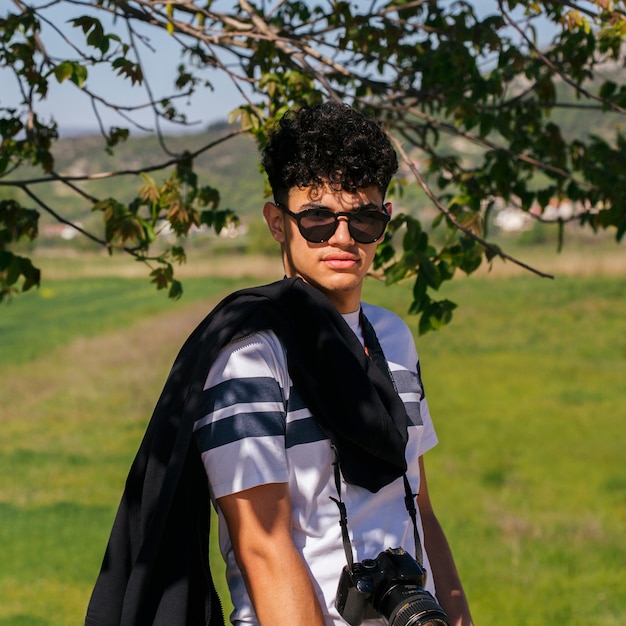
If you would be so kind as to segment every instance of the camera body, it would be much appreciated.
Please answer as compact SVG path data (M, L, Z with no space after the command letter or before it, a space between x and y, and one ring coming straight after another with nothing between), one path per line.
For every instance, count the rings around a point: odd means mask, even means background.
M353 565L352 569L344 565L339 582L335 604L340 615L352 626L358 626L365 619L386 618L390 626L449 626L449 622L445 613L431 594L423 588L426 577L426 570L402 548L388 548L373 559L366 559Z

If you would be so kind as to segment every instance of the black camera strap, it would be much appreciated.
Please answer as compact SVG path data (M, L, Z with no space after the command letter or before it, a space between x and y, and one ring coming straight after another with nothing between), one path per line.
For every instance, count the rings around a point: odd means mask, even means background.
M417 513L416 500L417 494L413 494L407 477L405 473L403 477L405 492L405 506L408 512L412 522L414 531L415 557L419 565L423 567L423 554L421 542L419 536L417 525Z
M341 481L339 460L335 449L334 475L338 498L330 497L338 506L340 514L340 519L339 523L341 528L343 545L348 565L352 572L354 561L353 553L348 530L347 509L341 497ZM415 500L417 494L413 494L406 473L403 478L405 493L404 502L413 526L414 532L415 554L416 561L423 567L423 553L417 525L417 511Z
M341 479L340 474L339 461L336 449L332 446L335 454L335 460L333 464L334 468L334 475L338 498L330 497L338 506L340 514L340 519L339 523L341 528L343 545L348 565L351 572L353 569L353 554L348 529L347 513L345 504L341 498Z

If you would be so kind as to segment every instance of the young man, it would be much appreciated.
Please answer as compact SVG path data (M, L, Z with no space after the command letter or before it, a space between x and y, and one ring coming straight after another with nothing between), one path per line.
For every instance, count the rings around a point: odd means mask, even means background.
M197 421L195 430L220 518L221 547L227 562L229 585L235 606L234 623L270 625L327 625L344 623L335 607L335 596L342 568L346 563L336 500L340 496L346 504L349 532L355 560L372 559L387 548L401 546L414 555L412 524L404 504L403 478L399 478L375 492L342 480L340 495L335 484L333 447L291 380L286 350L274 333L263 331L227 346L211 369L205 387L212 396L212 410ZM449 548L430 504L421 455L437 442L421 387L417 357L410 331L395 315L383 309L361 303L362 286L391 212L391 204L383 202L387 186L397 167L396 156L385 133L374 121L368 120L347 106L331 102L287 114L270 138L262 159L275 198L262 210L272 236L281 246L286 278L297 277L323 294L336 308L363 344L363 316L371 322L408 415L407 478L417 497L424 536L429 585L454 624L471 625L468 608ZM216 423L230 432L227 443L216 444ZM382 619L363 623L382 624Z
M227 564L227 579L234 607L232 623L268 626L336 626L364 618L367 626L386 623L359 593L345 600L354 591L342 572L348 562L366 563L390 548L401 548L419 560L422 543L427 591L436 596L452 626L472 626L472 620L448 544L434 514L428 493L422 455L437 442L422 387L417 356L410 330L394 313L361 301L362 286L392 211L384 196L397 167L396 153L382 127L349 107L331 102L286 113L269 139L262 158L274 196L262 209L272 236L281 246L286 278L271 285L239 292L224 300L191 335L176 360L131 471L87 617L88 625L219 624L222 618L213 609L214 592L207 570L209 494L219 513L220 548ZM411 520L412 494L417 494L418 514ZM379 612L388 617L394 606Z

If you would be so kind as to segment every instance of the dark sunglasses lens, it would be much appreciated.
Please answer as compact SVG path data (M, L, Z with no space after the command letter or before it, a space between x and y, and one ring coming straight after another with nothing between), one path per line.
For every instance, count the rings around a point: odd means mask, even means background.
M334 215L331 211L311 210L303 213L299 220L299 229L304 238L313 243L320 243L331 238L337 227L337 223Z
M372 211L354 214L349 221L349 229L354 240L360 243L372 243L381 237L385 229L388 219L383 213Z

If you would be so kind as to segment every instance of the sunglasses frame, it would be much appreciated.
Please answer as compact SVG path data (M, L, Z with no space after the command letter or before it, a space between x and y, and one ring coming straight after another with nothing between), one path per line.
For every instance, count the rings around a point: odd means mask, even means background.
M378 214L383 218L384 224L381 234L376 238L369 241L361 241L355 237L351 227L352 220L360 211L346 212L335 212L325 207L319 207L307 209L298 213L293 212L284 204L275 200L274 204L296 221L299 231L303 238L310 243L318 244L328 241L335 233L338 227L338 218L344 215L347 219L348 229L351 237L358 243L365 244L375 243L383 236L387 225L391 218L390 214L386 210L384 204L381 210L367 210L362 212L369 212ZM334 227L331 233L327 238L318 241L310 240L303 231L301 224L301 220L305 218L310 211L323 211L334 217Z

